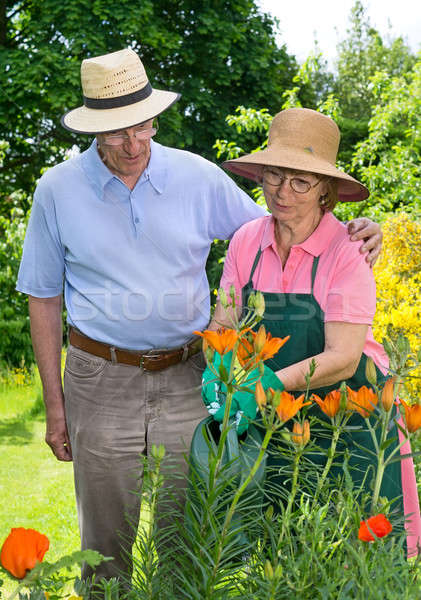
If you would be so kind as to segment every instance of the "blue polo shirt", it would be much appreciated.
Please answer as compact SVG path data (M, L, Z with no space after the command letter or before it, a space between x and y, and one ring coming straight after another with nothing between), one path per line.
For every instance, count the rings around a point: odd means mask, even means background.
M91 338L120 347L133 349L172 348L181 345L191 338L193 330L206 328L209 320L210 301L205 266L211 243L215 238L228 240L241 225L265 213L216 165L192 153L163 146L151 141L151 160L132 191L104 165L99 156L95 139L87 151L48 170L41 178L36 190L24 245L17 285L18 291L40 298L54 297L62 293L63 288L69 323Z

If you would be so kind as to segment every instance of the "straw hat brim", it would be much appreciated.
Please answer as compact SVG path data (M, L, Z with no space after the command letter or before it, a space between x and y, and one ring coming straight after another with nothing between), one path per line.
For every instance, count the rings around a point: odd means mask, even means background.
M80 133L93 134L109 132L130 127L149 120L157 116L166 110L180 98L180 94L168 91L153 89L151 95L147 98L133 104L127 105L121 107L108 109L93 109L82 106L72 110L63 115L61 122L64 127L73 132Z
M349 175L341 171L329 162L313 156L310 152L288 146L283 147L278 145L242 157L224 162L222 166L232 172L261 183L264 166L273 166L325 175L335 178L338 184L338 193L339 201L345 202L350 201L362 201L369 197L369 191L365 186Z

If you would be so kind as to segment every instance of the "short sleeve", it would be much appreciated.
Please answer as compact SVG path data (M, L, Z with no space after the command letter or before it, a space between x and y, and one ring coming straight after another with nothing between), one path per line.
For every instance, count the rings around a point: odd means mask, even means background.
M41 180L36 190L26 233L16 289L20 292L42 298L53 297L62 294L64 269L64 249L61 243L57 223L53 198L48 186Z
M238 236L234 236L229 245L224 264L223 273L221 279L220 285L228 295L232 284L235 289L237 298L241 297L242 283L240 280L240 275L236 258L238 249Z
M230 177L218 168L214 191L215 196L214 200L216 209L213 213L209 226L209 234L212 239L231 239L234 233L245 223L268 214L265 209L255 203L245 192L240 189Z
M337 321L371 325L375 314L376 306L376 287L373 273L365 258L359 251L362 243L358 244L347 240L345 245L339 251L334 274L328 291L325 312L325 322Z

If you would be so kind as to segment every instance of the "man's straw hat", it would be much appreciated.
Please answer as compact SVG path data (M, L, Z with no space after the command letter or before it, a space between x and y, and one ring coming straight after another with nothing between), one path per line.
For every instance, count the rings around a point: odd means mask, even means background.
M335 167L340 138L339 128L332 119L314 110L302 108L292 108L279 112L274 118L269 129L268 145L266 149L232 160L224 162L223 166L230 171L261 183L263 166L274 166L330 176L336 179L338 186L338 196L340 201L360 201L366 199L369 195L368 189L354 178Z
M173 92L153 89L149 81L144 66L136 53L130 49L124 49L116 52L84 60L81 66L81 80L83 92L84 106L77 108L66 113L61 120L62 125L68 130L80 133L89 133L93 134L123 129L144 122L157 116L168 108L181 96Z

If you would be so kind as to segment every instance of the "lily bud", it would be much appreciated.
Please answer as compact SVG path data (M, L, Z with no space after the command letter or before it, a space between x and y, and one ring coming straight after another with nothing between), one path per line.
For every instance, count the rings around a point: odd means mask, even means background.
M263 317L265 310L265 303L263 294L259 291L256 292L255 305L255 311L257 316L262 317Z
M264 570L266 579L271 580L273 579L273 569L272 565L269 560L266 560Z
M236 290L234 286L234 285L231 284L229 291L229 294L233 304L233 306L235 306L236 294Z
M254 339L253 346L254 344L254 350L255 354L259 354L263 349L265 345L266 339L266 331L264 325L261 325L255 338Z
M204 349L205 358L207 362L208 363L212 363L214 358L215 353L214 349L208 346L207 346L205 350ZM204 341L205 343L205 340Z
M294 423L293 428L292 441L293 439L294 444L300 447L304 447L308 443L310 439L310 425L308 420L305 420L303 424L296 422Z
M256 385L255 390L255 399L258 406L261 411L263 410L266 404L266 395L264 389L260 380L259 380Z
M280 390L276 390L276 391L271 388L269 388L272 394L271 404L272 404L275 409L279 406L281 398L281 394Z
M267 508L265 515L266 520L271 521L273 517L274 512L274 508L272 504Z
M259 374L262 378L263 377L265 368L264 365L263 361L259 361L258 364L258 368Z
M340 404L339 409L340 411L344 411L348 409L349 408L348 397L348 390L347 386L345 382L342 382L339 389L341 395L340 400Z
M228 306L228 299L225 291L223 287L219 288L218 293L219 300L223 308L227 308Z
M381 396L381 401L383 408L386 412L389 412L393 405L394 399L394 385L396 378L392 377L393 378L388 378L383 388Z
M162 460L165 456L165 448L163 444L158 445L157 447L154 443L151 449L151 455L154 459L158 460Z
M255 294L254 292L250 294L248 300L248 306L250 309L254 309L255 307Z
M368 357L367 359L365 373L367 379L371 385L375 386L377 382L377 375L376 368L374 362L371 357Z

